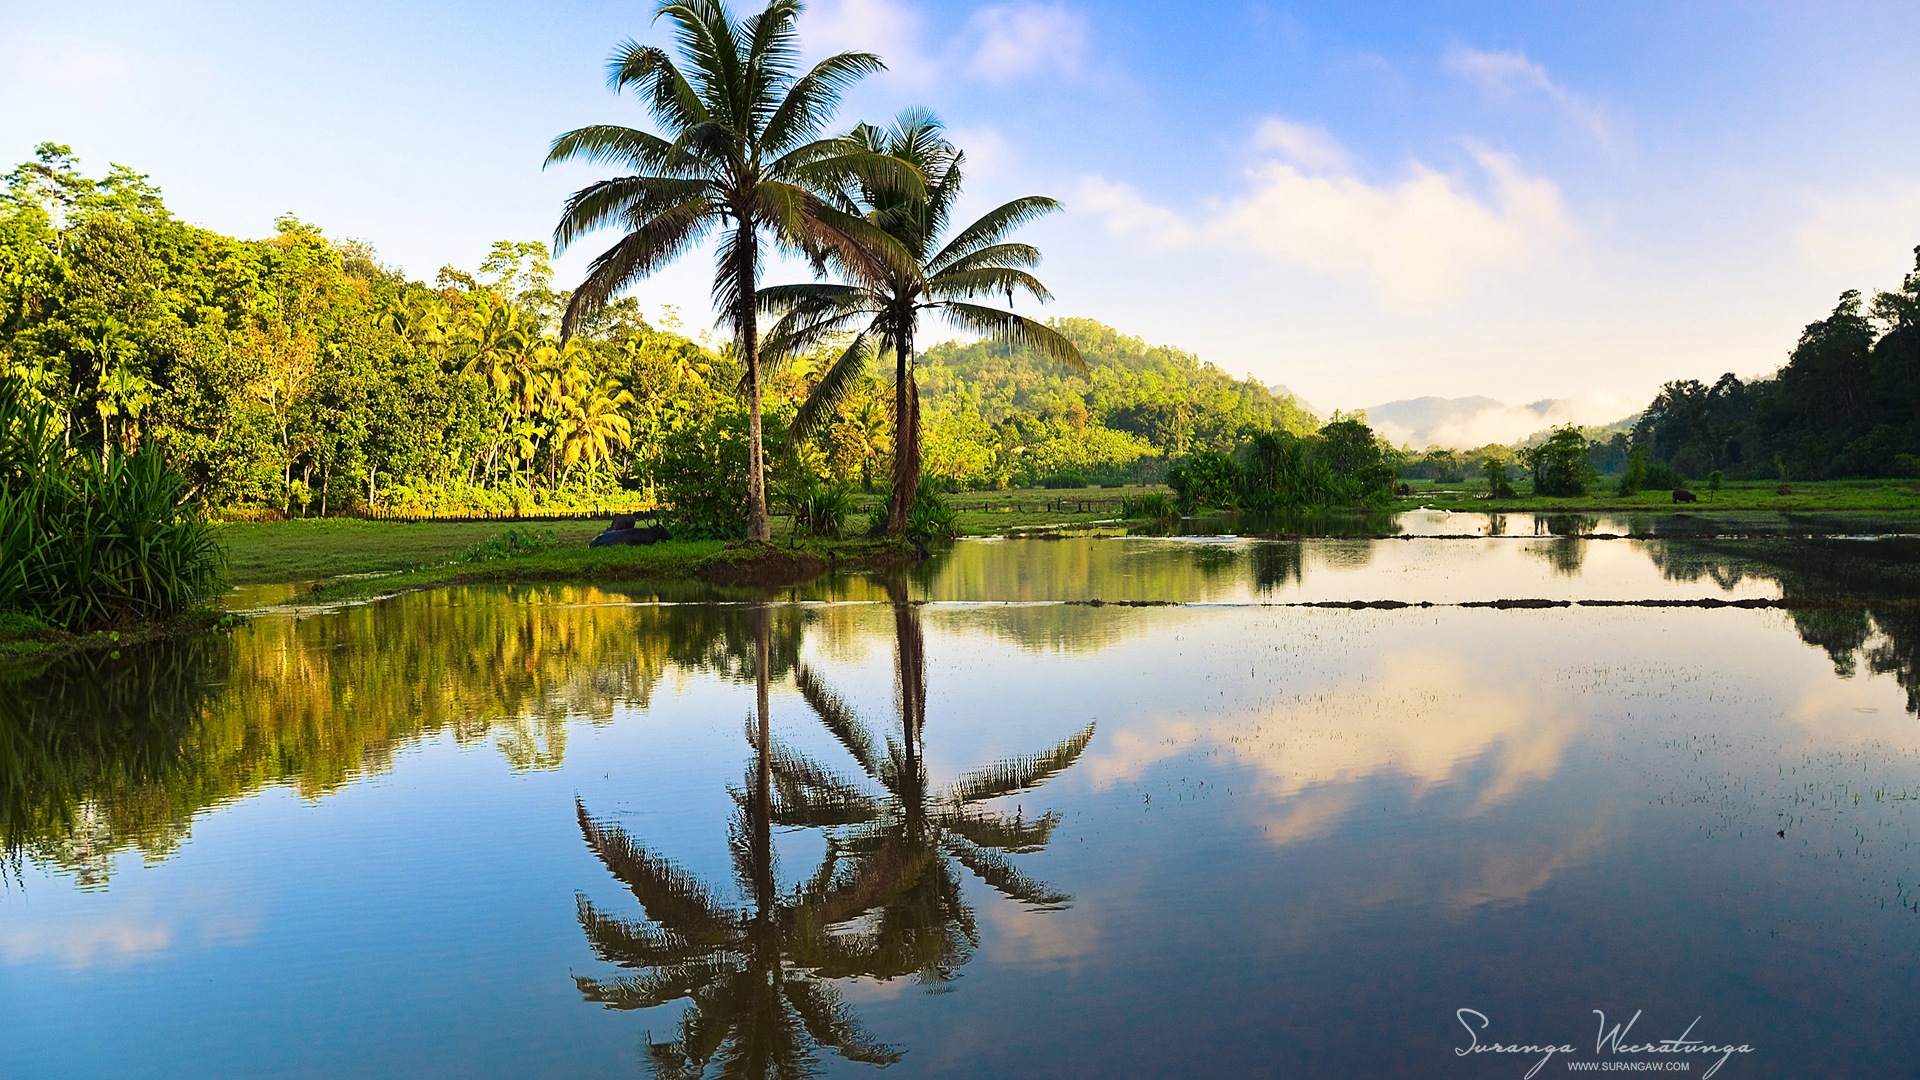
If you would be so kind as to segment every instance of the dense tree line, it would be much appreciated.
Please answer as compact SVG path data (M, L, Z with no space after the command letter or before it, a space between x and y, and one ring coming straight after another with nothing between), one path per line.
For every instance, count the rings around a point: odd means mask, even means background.
M1920 248L1916 248L1916 268L1895 292L1880 292L1867 302L1855 289L1843 293L1830 314L1806 326L1783 367L1771 377L1744 381L1729 372L1710 385L1694 380L1668 382L1645 411L1633 430L1632 446L1690 479L1701 479L1717 469L1734 478L1801 479L1920 476Z

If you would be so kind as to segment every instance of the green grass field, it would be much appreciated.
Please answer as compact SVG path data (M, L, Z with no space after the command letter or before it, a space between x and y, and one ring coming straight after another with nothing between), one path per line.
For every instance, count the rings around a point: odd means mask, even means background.
M228 551L228 582L239 585L309 581L350 574L395 572L448 561L470 547L511 527L503 523L396 523L330 518L219 525L218 534ZM606 525L599 520L525 524L518 527L543 532L551 530L563 545L583 545Z
M1626 511L1652 512L1680 510L1690 513L1740 512L1817 513L1842 512L1920 512L1920 480L1857 480L1791 483L1787 494L1780 494L1778 482L1744 481L1727 482L1721 491L1711 492L1703 482L1691 486L1699 501L1692 504L1676 504L1669 491L1644 491L1626 498L1614 493L1615 481L1602 480L1588 496L1576 498L1537 497L1525 493L1527 482L1517 483L1522 493L1514 499L1488 500L1485 480L1474 480L1464 484L1440 485L1425 481L1407 481L1415 490L1414 496L1395 500L1396 510L1422 506L1461 511L1536 511L1547 512Z

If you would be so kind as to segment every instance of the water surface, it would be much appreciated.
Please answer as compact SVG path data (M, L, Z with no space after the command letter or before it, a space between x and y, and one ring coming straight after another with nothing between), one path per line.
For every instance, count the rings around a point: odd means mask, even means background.
M1482 1040L1571 1043L1592 1061L1597 1008L1641 1036L1745 1044L1717 1076L1898 1076L1920 1049L1905 1002L1920 974L1919 625L1899 540L1773 546L1592 538L1526 535L1454 540L1083 539L967 542L893 580L853 578L707 605L581 586L451 588L328 611L265 616L230 634L62 664L0 692L0 820L12 858L0 921L0 1075L761 1076L1525 1075L1536 1057L1469 1055L1461 1008L1488 1018ZM1500 598L1789 601L1786 609L1458 606ZM1435 604L1389 611L1289 606L1355 598Z

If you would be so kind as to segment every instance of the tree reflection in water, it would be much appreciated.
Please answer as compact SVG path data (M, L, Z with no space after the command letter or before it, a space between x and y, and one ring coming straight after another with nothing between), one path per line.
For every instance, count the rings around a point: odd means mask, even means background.
M589 848L640 903L644 921L611 916L580 896L579 919L597 956L632 973L606 980L575 976L583 996L613 1009L647 1009L687 1000L676 1040L649 1044L646 1062L657 1077L698 1077L714 1066L721 1077L807 1076L817 1071L819 1046L851 1061L886 1066L901 1055L869 1036L837 993L836 979L906 977L938 987L951 982L978 942L977 922L962 895L958 865L1013 900L1038 908L1064 907L1070 896L1020 873L1007 855L1044 848L1059 817L1051 813L1034 820L992 812L983 803L1037 786L1074 763L1092 739L1092 725L1038 756L1004 761L963 775L938 792L930 792L924 765L925 663L920 614L899 582L892 585L900 733L882 740L809 668L798 666L794 681L818 717L881 792L877 794L771 738L768 690L774 670L770 608L753 612L756 710L747 727L753 754L728 828L734 875L745 906L725 908L706 884L577 803L579 824ZM772 841L772 826L821 828L828 840L821 863L804 882L782 887Z

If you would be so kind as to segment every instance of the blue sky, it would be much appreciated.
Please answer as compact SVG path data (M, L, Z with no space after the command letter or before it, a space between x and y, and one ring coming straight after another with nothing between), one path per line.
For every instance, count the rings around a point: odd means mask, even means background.
M1085 315L1293 389L1324 410L1426 394L1578 398L1586 420L1631 411L1666 378L1767 372L1843 288L1893 287L1920 242L1920 14L1914 3L1722 4L1699 2L1572 4L938 2L934 0L815 0L802 23L810 49L873 48L893 66L850 96L842 120L882 119L909 103L934 107L970 154L973 210L1031 191L1058 196L1069 211L1034 228L1058 314ZM605 90L603 60L622 37L661 39L647 2L503 3L0 3L0 160L21 161L41 139L68 142L94 170L116 160L151 174L184 218L242 236L266 235L284 210L375 246L385 260L427 279L444 263L475 267L492 239L548 237L562 197L593 174L538 166L553 135L589 121L646 122L638 103ZM696 256L636 291L646 309L677 304L691 330L706 326L708 267ZM558 262L563 284L578 276L593 240Z

